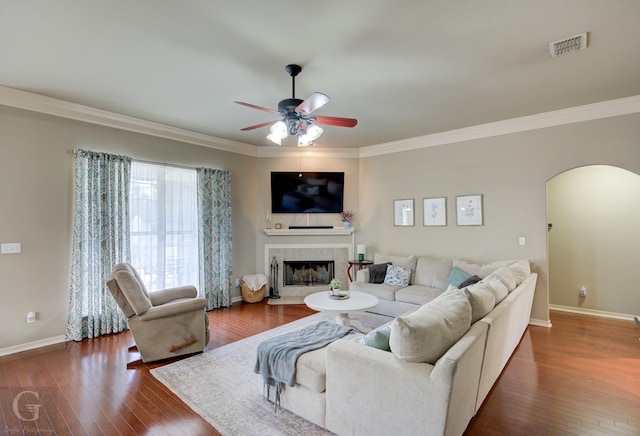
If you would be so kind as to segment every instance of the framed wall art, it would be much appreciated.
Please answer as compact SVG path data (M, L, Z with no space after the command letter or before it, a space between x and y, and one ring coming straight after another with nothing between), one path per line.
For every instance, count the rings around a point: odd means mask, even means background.
M403 199L401 200L394 200L394 226L414 226L414 199Z
M482 195L468 195L464 196L456 196L457 226L479 226L483 225Z
M440 197L438 198L427 198L423 199L423 226L447 226L446 217L446 197Z

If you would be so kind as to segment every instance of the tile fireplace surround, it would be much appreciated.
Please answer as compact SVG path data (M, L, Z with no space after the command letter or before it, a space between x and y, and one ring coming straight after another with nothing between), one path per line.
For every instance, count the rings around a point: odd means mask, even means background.
M284 298L294 297L303 298L309 294L328 289L326 285L310 286L283 286L283 261L329 261L333 260L335 263L335 277L340 280L344 288L348 288L348 279L347 274L348 260L353 258L353 253L352 244L265 244L265 259L264 272L269 279L269 283L271 283L270 271L270 264L275 255L279 266L278 281L279 295Z

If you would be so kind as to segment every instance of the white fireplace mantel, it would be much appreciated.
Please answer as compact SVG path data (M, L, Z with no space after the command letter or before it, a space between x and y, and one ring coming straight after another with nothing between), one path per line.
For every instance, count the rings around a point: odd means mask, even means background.
M264 233L269 236L346 236L354 234L354 228L335 227L328 229L309 228L299 229L264 229Z

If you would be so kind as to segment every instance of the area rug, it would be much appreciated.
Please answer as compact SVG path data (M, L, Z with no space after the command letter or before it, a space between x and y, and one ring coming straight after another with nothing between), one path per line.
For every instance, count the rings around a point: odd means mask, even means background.
M283 409L274 412L274 406L262 396L262 378L253 372L255 362L257 345L266 339L316 323L326 319L331 320L335 319L335 315L326 313L318 313L262 333L156 369L151 369L151 373L222 434L232 436L257 435L330 435L331 433ZM359 313L351 316L357 318L365 327L374 328L391 320L393 318L367 313Z

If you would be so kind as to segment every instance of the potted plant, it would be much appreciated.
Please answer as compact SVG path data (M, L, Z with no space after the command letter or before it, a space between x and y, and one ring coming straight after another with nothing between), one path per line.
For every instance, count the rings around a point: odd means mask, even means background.
M349 210L345 210L340 213L341 217L341 221L343 222L344 228L349 228L351 227L351 223L355 214L353 211Z
M341 284L339 280L335 278L333 278L330 282L331 294L334 295L338 295L340 294L340 290Z

